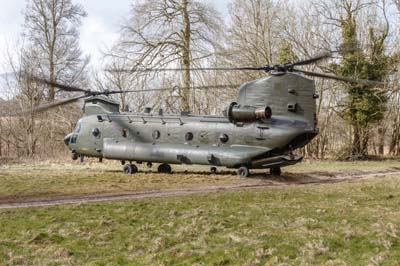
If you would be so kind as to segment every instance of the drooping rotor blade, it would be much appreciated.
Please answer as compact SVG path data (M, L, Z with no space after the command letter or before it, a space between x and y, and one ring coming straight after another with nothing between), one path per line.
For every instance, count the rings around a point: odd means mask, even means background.
M47 104L42 105L34 108L30 110L20 111L16 108L12 108L6 112L5 111L1 112L0 113L0 117L10 117L27 116L27 115L39 113L53 108L73 103L78 101L79 100L90 96L86 95L80 95L82 96L78 96L59 101Z
M300 61L291 64L289 65L296 66L306 65L317 62L326 58L329 58L332 54L332 52L328 52L321 54L312 58Z
M197 68L145 68L139 69L141 68L133 69L106 69L106 71L110 72L131 73L136 73L157 72L169 72L188 71L186 70L193 71L264 71L268 72L272 70L273 69L271 66L267 65L266 66L258 67L219 67Z
M41 112L57 107L69 104L76 102L81 99L88 97L90 97L87 95L82 95L78 96L70 98L52 103L39 106L33 109L32 112L35 113ZM29 113L28 111L27 113Z
M73 86L62 84L56 82L52 82L48 80L35 77L31 77L31 79L37 82L51 86L57 87L58 88L64 91L73 92L79 92L90 93L90 90L87 90Z
M305 75L317 77L330 79L342 81L350 83L355 83L369 86L373 85L374 86L383 86L384 84L384 82L375 81L363 79L356 79L345 77L327 74L312 72L303 70L295 69L294 70L294 71L304 73Z
M167 91L175 88L160 88L162 89L135 90L129 90L123 91L119 90L111 91L105 91L101 92L97 91L91 91L90 94L81 95L52 103L39 106L35 108L31 111L27 111L22 113L15 112L14 115L21 115L33 113L37 113L41 112L57 107L69 104L76 102L81 99L87 98L91 96L108 95L114 94L131 93L149 92L160 91ZM239 87L241 85L234 84L232 85L226 85L204 86L192 87L188 88L182 87L183 88L177 87L176 88L179 89L203 90L212 89L222 89ZM61 84L56 84L59 85Z
M215 89L238 88L241 86L240 84L205 86L191 87L188 88L175 86L177 87L155 89L137 90L128 90L124 91L120 90L106 91L94 91L86 90L62 84L51 82L44 79L35 78L36 81L42 83L54 86L68 91L72 91L85 92L85 95L77 96L63 100L52 103L47 104L36 107L30 111L20 112L16 111L10 112L0 112L0 117L13 116L28 115L32 113L37 113L41 112L57 107L73 103L81 99L87 98L91 96L108 95L114 94L131 93L151 92L158 91L170 91L174 89L179 89L202 90Z

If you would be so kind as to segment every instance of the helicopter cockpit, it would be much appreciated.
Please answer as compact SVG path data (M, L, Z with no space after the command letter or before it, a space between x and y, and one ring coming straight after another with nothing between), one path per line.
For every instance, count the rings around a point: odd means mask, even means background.
M79 133L82 127L82 119L80 119L76 124L76 125L72 133L68 134L64 139L64 142L66 146L69 146L71 144L75 144L77 140L78 136Z

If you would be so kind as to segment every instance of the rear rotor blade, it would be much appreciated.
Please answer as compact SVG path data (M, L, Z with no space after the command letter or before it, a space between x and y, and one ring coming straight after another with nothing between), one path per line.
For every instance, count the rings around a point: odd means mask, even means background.
M244 67L209 67L201 68L203 67L193 68L141 68L123 69L113 68L104 70L108 72L131 73L136 73L159 72L166 72L191 71L262 71L269 72L272 70L277 69L281 70L283 69L286 71L294 66L307 65L321 60L330 57L332 54L332 52L327 52L312 58L305 60L300 61L293 63L289 63L281 65L277 65L273 66L268 65L257 67L252 67L248 66Z
M136 73L157 72L169 72L188 71L186 70L193 71L265 71L269 72L268 71L272 70L272 67L268 66L258 67L220 67L198 68L155 68L133 69L130 70L126 69L106 69L106 71L110 72L131 73Z
M99 93L96 95L103 94L107 95L111 94L134 93L147 92L166 91L170 91L174 89L179 89L200 90L217 89L236 88L240 87L242 85L236 84L232 84L234 85L222 85L206 86L188 87L190 88L184 87L178 87L178 86L170 88L151 89L143 90L128 90L124 91L120 90L104 92L103 93Z
M329 58L332 54L332 52L327 52L322 54L309 59L296 62L291 64L293 66L297 66L306 65L317 62L326 58Z
M384 82L375 81L363 79L356 79L345 77L327 74L325 74L313 72L302 70L296 69L293 71L304 73L305 75L317 77L330 79L342 81L350 83L356 83L369 86L373 85L376 86L383 86L384 84Z

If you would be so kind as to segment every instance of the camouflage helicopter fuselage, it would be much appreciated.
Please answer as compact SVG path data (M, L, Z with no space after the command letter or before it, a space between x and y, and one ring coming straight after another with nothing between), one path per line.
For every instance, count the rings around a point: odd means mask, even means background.
M158 113L118 113L119 105L105 97L93 97L85 101L85 116L80 119L74 132L66 137L65 141L76 159L77 155L127 161L164 163L171 164L194 164L237 168L244 166L251 168L266 168L281 167L299 162L303 158L291 154L293 150L303 147L317 135L316 98L314 81L293 73L283 73L279 75L273 75L244 84L239 91L237 104L232 104L224 116L173 115ZM264 110L268 106L272 112L272 116L255 116L254 111Z

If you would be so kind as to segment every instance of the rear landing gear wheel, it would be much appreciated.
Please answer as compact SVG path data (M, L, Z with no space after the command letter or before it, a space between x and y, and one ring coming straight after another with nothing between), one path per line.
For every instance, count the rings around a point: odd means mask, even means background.
M133 174L138 172L138 167L137 169L136 165L132 164L128 164L123 167L123 172L126 174Z
M211 167L210 170L212 174L215 174L217 172L217 168L215 167Z
M249 176L250 172L248 167L244 166L240 167L237 171L238 176L242 178L245 178Z
M273 167L275 168L270 168L270 173L271 175L280 176L281 174L281 168L277 167Z
M170 165L168 164L162 164L158 166L158 172L161 173L171 173L172 171L172 169Z

